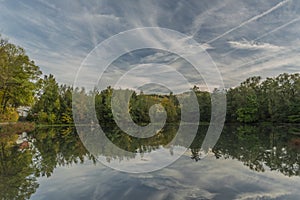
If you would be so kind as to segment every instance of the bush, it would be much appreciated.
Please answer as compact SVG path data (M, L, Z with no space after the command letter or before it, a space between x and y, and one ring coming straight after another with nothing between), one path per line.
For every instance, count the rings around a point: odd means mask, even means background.
M5 114L0 114L0 122L17 122L19 118L19 116L16 110L12 108L8 108L4 113Z

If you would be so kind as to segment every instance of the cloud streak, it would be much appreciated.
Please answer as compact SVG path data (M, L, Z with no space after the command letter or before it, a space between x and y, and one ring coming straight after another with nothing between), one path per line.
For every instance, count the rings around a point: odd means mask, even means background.
M245 40L243 41L231 41L227 42L231 45L231 47L239 49L259 50L269 50L273 51L276 50L280 50L283 48L269 43L263 43L253 42Z
M245 21L231 29L218 36L211 40L205 43L211 43L219 39L236 30L248 24L249 23L253 22L269 14L277 9L281 7L288 2L290 1L288 0L284 0L273 7L264 12L249 19Z
M54 74L59 82L71 84L74 80L76 72L86 55L99 43L116 34L130 29L153 26L174 29L187 35L187 39L196 39L208 53L219 68L227 87L235 85L247 77L248 68L257 74L271 75L275 73L292 72L299 68L299 64L295 63L297 59L291 58L298 49L298 36L300 31L299 22L300 18L299 13L300 9L296 1L289 0L279 1L267 0L263 2L230 0L225 2L220 0L189 1L179 0L168 0L161 2L150 0L146 2L138 0L130 1L102 0L95 2L84 2L77 0L54 0L50 3L44 0L25 1L16 0L12 1L1 1L0 12L0 29L3 35L15 43L25 48L30 57L40 66L43 72ZM201 77L192 70L190 65L179 58L166 53L159 55L154 53L146 57L142 55L119 59L113 68L116 73L129 69L136 64L151 63L161 63L171 65L180 72L190 77L191 83L196 83ZM160 43L157 38L148 34L143 37L150 43ZM286 60L278 62L284 64L281 66L267 59L275 60L278 53L280 58ZM275 64L272 72L272 66L268 66L268 74L264 66ZM180 47L180 40L174 46ZM90 75L86 75L88 83Z

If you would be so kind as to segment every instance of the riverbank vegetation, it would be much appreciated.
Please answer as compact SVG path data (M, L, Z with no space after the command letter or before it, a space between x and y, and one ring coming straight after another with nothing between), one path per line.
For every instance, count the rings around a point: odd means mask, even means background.
M34 130L35 128L35 124L33 123L27 122L23 122L25 123L12 123L2 124L0 128L0 136L2 136L8 134L8 135L13 134L21 134L23 132L29 132Z
M199 103L200 117L201 122L209 122L211 117L211 95L220 92L226 92L227 102L227 111L226 122L253 123L261 122L284 123L300 123L300 74L287 74L285 73L273 78L268 78L262 81L261 77L253 77L246 80L237 87L229 89L225 91L215 91L212 93L205 91L200 91L198 87L195 87L183 94L171 94L165 95L137 93L134 91L115 89L110 87L101 91L95 90L92 92L87 92L83 89L74 88L64 85L59 86L52 75L46 76L43 82L43 92L36 101L32 108L28 119L41 123L59 123L69 124L73 123L72 112L72 94L76 95L80 101L73 102L73 105L80 109L80 105L90 105L94 97L95 107L91 106L91 109L96 109L96 113L99 121L105 123L114 123L114 119L123 117L119 115L113 116L111 105L112 96L114 92L131 94L129 105L121 101L117 102L116 106L122 108L127 107L133 121L141 124L150 123L149 110L152 105L159 103L164 107L167 113L167 122L172 123L180 121L181 107L177 99L180 98L187 98L192 91L196 94ZM81 116L89 124L88 116ZM85 107L81 109L89 109Z

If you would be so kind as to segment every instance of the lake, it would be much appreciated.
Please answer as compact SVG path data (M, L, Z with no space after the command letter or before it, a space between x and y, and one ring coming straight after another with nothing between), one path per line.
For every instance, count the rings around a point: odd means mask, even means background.
M163 130L151 138L139 139L126 135L116 127L106 127L105 132L110 141L120 148L124 149L126 153L114 152L108 149L102 151L101 155L91 154L82 143L74 127L44 128L39 128L28 134L28 142L18 145L6 146L1 142L0 155L1 160L0 165L0 199L99 199L103 200L128 199L239 199L300 199L300 126L294 125L234 125L226 125L217 143L204 159L200 157L201 145L206 134L207 126L199 126L196 137L189 146L184 146L184 142L175 146L167 145L177 133L178 125L166 125ZM103 158L108 163L115 163L115 167L123 165L130 167L149 162L153 159L169 160L175 156L178 149L187 148L187 151L170 165L159 170L147 173L127 173L112 169L98 161Z

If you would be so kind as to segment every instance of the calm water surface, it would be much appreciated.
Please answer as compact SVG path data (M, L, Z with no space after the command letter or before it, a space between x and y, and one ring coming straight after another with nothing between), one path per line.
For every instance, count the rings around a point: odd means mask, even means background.
M6 146L2 144L0 151L0 199L99 199L103 200L130 199L247 199L300 199L300 135L300 127L288 125L277 126L265 125L246 126L242 125L227 125L212 152L204 159L199 159L199 152L207 127L203 126L199 127L197 136L187 152L167 168L154 172L142 174L130 174L116 171L105 166L86 150L73 127L53 128L40 128L29 134L29 144L25 143L17 146ZM108 127L106 131L107 137L116 145L131 152L139 154L159 152L162 147L170 150L168 155L160 155L167 157L173 155L173 149L167 145L177 132L177 126L166 126L159 136L141 140L130 137L114 127ZM147 159L118 154L118 155L108 151L103 153L108 162L129 163L139 159L143 162L147 162Z

